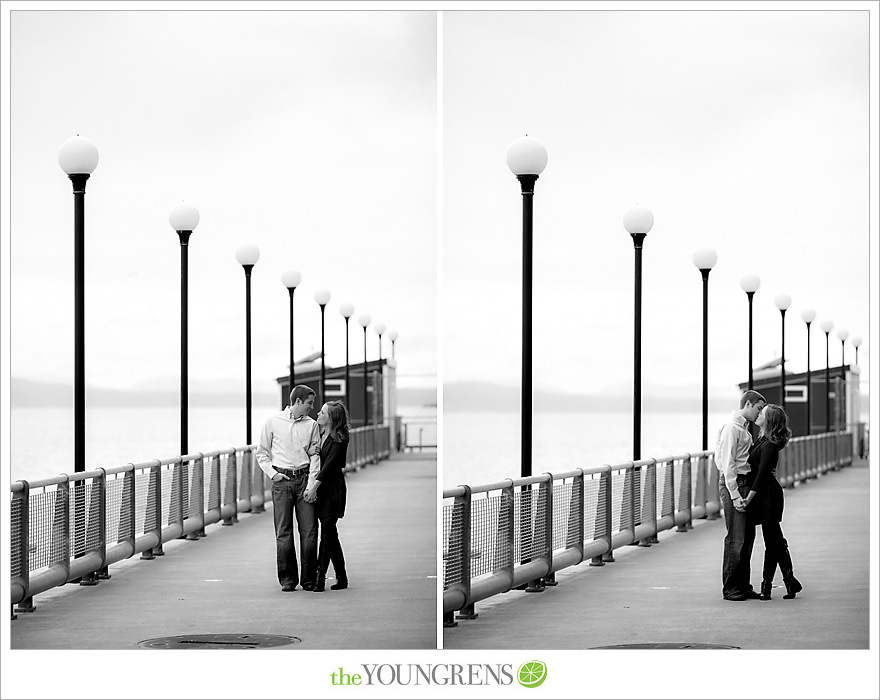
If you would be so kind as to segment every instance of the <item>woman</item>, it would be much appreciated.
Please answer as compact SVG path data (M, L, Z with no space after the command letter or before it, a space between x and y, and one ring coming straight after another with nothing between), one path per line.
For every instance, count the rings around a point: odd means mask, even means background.
M772 582L778 563L787 592L782 598L793 599L803 586L794 576L790 553L780 525L784 504L783 490L775 476L780 451L785 448L791 436L786 414L780 406L767 403L755 421L760 430L760 437L750 450L749 459L751 482L750 490L745 499L747 516L755 524L761 524L765 546L765 554L760 599L770 601Z
M337 583L329 587L334 591L348 588L348 582L343 552L337 531L337 520L344 516L346 501L346 487L343 469L346 464L346 456L349 439L349 422L347 412L343 402L331 401L323 405L317 417L321 438L320 461L321 467L317 477L315 509L320 523L320 539L318 559L318 576L314 591L320 592L325 590L325 576L332 561Z

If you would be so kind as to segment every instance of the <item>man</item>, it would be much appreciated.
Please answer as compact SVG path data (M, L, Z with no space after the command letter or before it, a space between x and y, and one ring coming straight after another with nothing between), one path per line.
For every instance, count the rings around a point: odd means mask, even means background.
M307 415L312 409L316 393L309 386L297 385L290 394L290 405L282 412L272 415L266 422L262 430L256 458L261 469L273 481L272 488L278 576L283 592L293 592L300 581L304 590L313 590L317 578L317 547L318 523L312 497L307 497L307 491L316 489L314 483L320 468L320 443L317 422ZM297 574L297 558L293 532L294 513L300 538L301 574Z
M745 497L749 490L750 468L748 462L749 451L752 445L752 438L749 431L749 422L754 423L766 403L764 397L757 392L748 389L741 397L739 411L734 411L730 419L720 430L717 439L714 459L720 475L719 490L727 532L724 543L722 578L724 600L741 601L760 597L750 584L750 560L755 537L755 525L747 522Z

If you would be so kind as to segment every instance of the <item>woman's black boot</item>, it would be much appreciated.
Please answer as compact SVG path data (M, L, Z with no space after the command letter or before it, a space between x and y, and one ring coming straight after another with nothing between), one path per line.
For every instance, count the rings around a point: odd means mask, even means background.
M772 581L763 580L761 586L760 600L771 600L771 595Z
M787 593L782 597L785 599L794 599L797 593L803 590L801 583L795 578L793 572L793 565L787 543L784 539L780 556L779 567L782 574Z
M315 592L325 592L325 585L326 569L319 565L317 575L317 579L313 589L311 589Z

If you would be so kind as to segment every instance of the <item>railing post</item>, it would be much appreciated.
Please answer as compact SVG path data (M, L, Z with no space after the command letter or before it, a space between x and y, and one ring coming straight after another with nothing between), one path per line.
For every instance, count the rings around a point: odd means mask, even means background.
M23 485L23 489L13 494L10 513L11 533L10 554L18 552L18 563L17 572L13 566L10 572L12 580L19 582L24 593L19 605L13 608L12 619L17 619L16 612L32 612L36 610L29 592L29 580L30 562L29 551L30 547L29 532L29 494L30 490L29 483L25 480L19 480ZM17 511L19 519L18 527L14 527L15 522L13 516Z
M585 514L584 509L584 474L583 469L578 469L579 473L573 478L569 509L568 527L566 541L566 549L573 545L579 554L577 563L580 564L584 559Z
M53 519L52 532L50 540L50 566L59 565L65 570L65 580L70 578L70 558L76 552L71 550L70 515L70 485L69 478L56 487L56 496L53 511Z
M550 473L545 473L548 482L541 482L539 493L539 514L542 503L544 508L544 528L543 557L547 564L547 574L542 577L542 585L547 586L557 586L553 569L553 531L554 527L553 516L554 476Z
M135 483L134 463L129 463L130 470L125 472L123 476L123 492L121 501L119 519L120 525L127 520L129 524L126 532L123 534L121 527L118 536L118 542L128 542L132 548L132 555L134 554L136 543L136 528L135 524L136 516Z
M171 513L169 513L169 521L177 523L181 529L181 535L183 535L184 511L184 487L183 483L184 479L182 457L175 465L172 472L172 490L171 501L169 510L174 512L174 521L171 520Z
M248 451L246 454L253 480L253 495L257 496L258 500L257 505L253 508L253 512L258 513L265 512L265 496L264 473L259 465L255 465L254 455L249 446Z
M601 520L602 527L607 544L607 551L598 557L594 557L590 562L590 566L602 566L606 563L611 563L615 562L613 551L612 529L613 525L612 482L611 470L609 465L603 465L608 469L602 473L600 480L600 491L597 503L596 526L597 531L600 523L600 513L605 510Z
M693 529L692 520L692 500L691 502L692 486L691 457L688 453L682 463L682 471L680 484L678 505L681 506L683 499L684 503L684 510L686 510L688 518L685 522L677 527L676 532L685 532L689 529ZM675 506L673 506L673 518L675 511Z
M459 552L460 581L456 585L461 588L464 595L465 604L460 610L470 609L470 613L473 614L473 608L470 598L470 570L471 518L471 488L464 484L464 494L455 497L453 504L453 512L450 533L450 555L452 551L452 542L457 541ZM454 611L447 614L444 619L444 626L449 627L457 625L454 621ZM456 511L460 514L456 519Z
M140 558L144 560L151 560L158 556L164 556L162 526L162 464L158 462L150 469L150 478L145 513L144 533L148 534L152 528L157 536L158 544L151 549L146 550L142 553Z
M237 514L238 510L237 477L237 453L234 448L231 453L227 457L227 464L226 481L225 486L222 490L223 495L221 501L221 507L232 504L233 506L233 512L231 516L223 519L222 526L231 526L238 522Z
M645 466L647 480L645 487L645 494L642 500L642 522L653 520L653 534L649 535L644 541L649 544L659 543L657 524L657 514L656 503L657 499L656 478L656 459L652 459L652 463Z
M187 513L187 518L194 518L197 513L199 526L186 536L188 541L196 541L202 536L204 536L204 515L203 458L201 452L198 455L188 470L190 476L189 483L190 494L189 495L189 507Z

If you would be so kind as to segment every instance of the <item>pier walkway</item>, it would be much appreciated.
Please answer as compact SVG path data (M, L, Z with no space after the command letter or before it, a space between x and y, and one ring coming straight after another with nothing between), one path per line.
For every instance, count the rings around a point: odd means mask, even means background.
M651 548L628 546L614 550L615 562L592 568L587 562L556 572L557 585L537 594L513 590L476 603L477 620L458 620L458 626L444 629L444 649L521 649L544 650L586 649L624 645L692 644L757 649L867 649L869 645L870 499L871 487L867 460L855 459L853 465L787 489L783 528L803 590L794 600L783 600L782 576L777 572L771 601L726 602L721 597L721 567L724 520L695 520L693 529L684 533L663 532ZM752 584L759 588L764 547L759 528L752 560Z
M435 649L437 604L436 547L437 460L435 452L419 454L400 454L347 475L348 505L345 518L339 522L340 537L345 552L351 588L341 591L328 591L282 593L276 577L274 532L271 505L262 513L241 513L234 527L210 526L206 537L197 541L176 540L165 544L165 556L146 562L134 557L109 567L112 578L90 588L70 584L35 596L36 612L19 614L11 624L11 649L136 649L141 641L169 636L217 634L256 634L294 636L302 641L285 649Z

